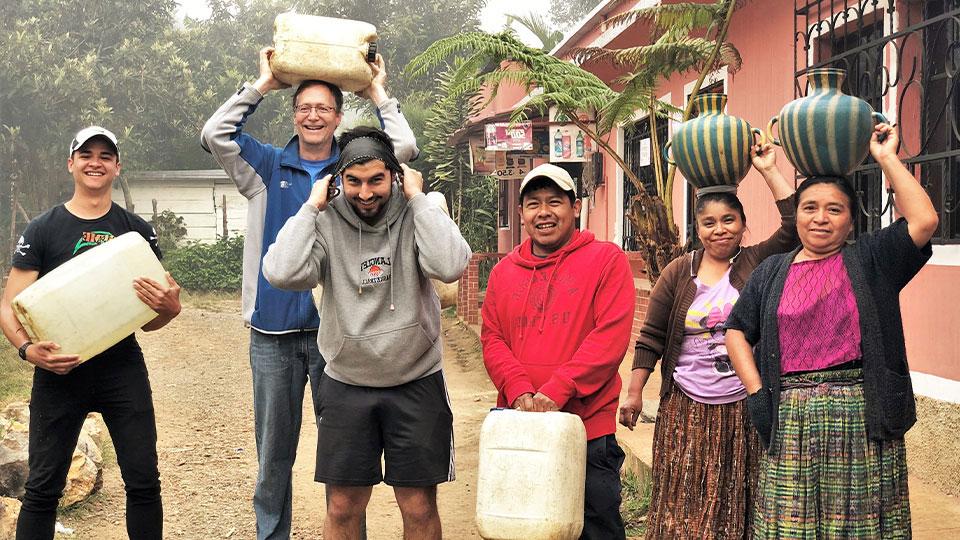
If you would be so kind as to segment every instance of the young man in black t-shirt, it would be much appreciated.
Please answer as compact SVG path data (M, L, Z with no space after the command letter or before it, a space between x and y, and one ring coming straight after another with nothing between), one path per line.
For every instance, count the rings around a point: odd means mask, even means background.
M0 304L0 326L8 340L19 349L20 357L36 366L30 404L29 449L29 472L17 529L17 539L53 539L57 508L83 421L89 412L101 412L113 441L126 492L126 525L130 539L162 539L162 509L156 447L157 436L151 390L142 353L133 334L81 365L78 356L58 353L59 345L48 341L32 343L12 310L11 302L18 293L53 269L82 252L126 232L135 231L142 235L161 258L154 230L144 220L111 202L112 182L121 169L116 137L108 130L94 126L80 130L71 142L67 167L74 179L74 194L68 202L54 207L29 223L14 250L12 266ZM141 328L146 331L159 329L180 313L179 285L168 273L166 285L147 278L139 278L129 285L119 283L114 286L132 286L139 298L159 315Z

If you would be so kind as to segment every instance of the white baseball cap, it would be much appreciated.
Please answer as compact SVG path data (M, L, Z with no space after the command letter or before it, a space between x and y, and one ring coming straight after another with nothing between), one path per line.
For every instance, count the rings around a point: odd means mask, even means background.
M118 142L117 137L111 131L99 126L90 126L77 132L70 144L69 157L89 140L94 137L102 137L108 140L112 145L115 152L119 155Z
M544 177L549 179L555 183L562 191L572 191L576 196L576 185L569 173L564 169L558 166L547 163L538 166L529 171L525 176L520 185L520 193L522 194L529 182L540 177Z

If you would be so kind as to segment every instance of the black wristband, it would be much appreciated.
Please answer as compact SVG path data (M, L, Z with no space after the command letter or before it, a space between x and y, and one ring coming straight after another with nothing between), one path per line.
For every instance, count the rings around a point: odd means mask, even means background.
M26 353L29 346L33 345L32 341L28 340L21 345L18 350L18 356L23 360L27 360Z

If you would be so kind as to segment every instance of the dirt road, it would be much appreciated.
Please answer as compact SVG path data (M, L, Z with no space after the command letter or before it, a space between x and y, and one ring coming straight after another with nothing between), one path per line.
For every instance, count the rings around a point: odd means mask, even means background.
M159 433L158 447L163 488L165 537L198 540L225 538L254 539L255 529L251 499L257 470L253 430L252 395L248 355L248 331L242 326L238 299L200 298L190 300L181 316L160 332L138 335L149 366ZM495 392L482 366L479 345L474 335L453 319L444 319L445 372L454 413L457 481L439 486L440 509L445 538L458 539L478 538L474 526L475 490L479 426L495 399ZM309 398L304 402L304 421L294 477L294 538L309 539L321 538L324 502L322 485L312 482L317 434ZM74 538L111 540L126 538L123 519L124 496L119 471L115 463L106 468L103 491L80 509L65 513L59 520L74 531ZM402 530L400 515L389 486L377 486L368 509L368 535L371 540L401 538Z

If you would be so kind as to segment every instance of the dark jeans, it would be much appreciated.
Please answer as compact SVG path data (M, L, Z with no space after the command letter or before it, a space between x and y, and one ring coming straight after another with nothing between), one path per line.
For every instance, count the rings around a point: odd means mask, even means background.
M137 350L128 355L109 358L95 357L62 376L39 368L35 370L30 406L28 475L25 494L17 525L17 540L45 540L54 538L57 506L64 488L72 457L82 425L89 412L101 412L114 445L126 493L126 524L129 537L134 540L161 539L163 518L156 446L157 436L151 389L145 364L141 353Z
M580 537L581 540L625 540L625 528L620 514L621 494L620 471L625 457L613 434L587 441L587 455L584 508L584 528Z

